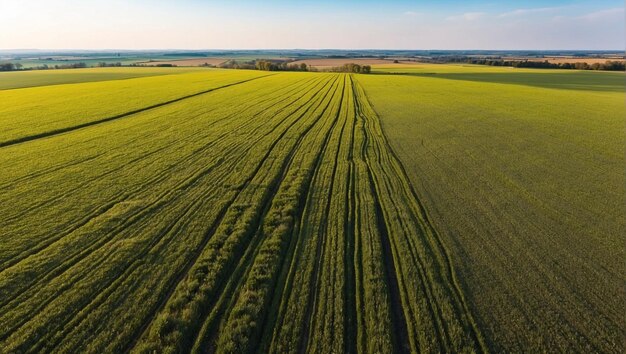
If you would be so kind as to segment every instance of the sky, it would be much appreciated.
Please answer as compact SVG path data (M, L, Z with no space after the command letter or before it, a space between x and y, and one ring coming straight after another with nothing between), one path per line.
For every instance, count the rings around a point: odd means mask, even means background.
M569 1L559 0L539 1L481 0L403 0L389 1L353 0L318 1L299 0L230 1L214 0L26 0L0 0L0 49L457 49L548 50L553 49L626 50L624 0Z

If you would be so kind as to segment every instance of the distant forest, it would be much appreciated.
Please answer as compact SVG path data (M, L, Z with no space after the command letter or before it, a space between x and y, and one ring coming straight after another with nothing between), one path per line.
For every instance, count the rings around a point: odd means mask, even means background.
M249 69L267 71L311 71L316 72L321 71L355 73L362 73L367 74L371 72L371 65L361 65L353 63L349 63L336 67L321 70L315 67L305 64L306 63L295 64L289 61L277 60L255 60L243 62L238 62L234 60L229 60L219 65L220 68L239 69Z
M617 71L622 71L626 70L626 63L622 61L614 61L608 60L604 63L595 63L589 64L585 62L579 62L571 63L567 62L561 63L551 63L547 60L543 61L521 60L507 60L499 58L483 58L461 57L454 57L446 56L444 57L436 57L432 59L433 62L446 63L465 63L481 65L529 68L569 69L580 70L594 70Z

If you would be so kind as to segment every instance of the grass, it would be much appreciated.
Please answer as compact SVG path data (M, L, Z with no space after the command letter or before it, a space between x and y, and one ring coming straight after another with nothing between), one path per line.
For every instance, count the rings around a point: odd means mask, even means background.
M0 344L6 352L223 352L469 352L585 349L609 352L619 349L622 247L618 235L624 224L619 183L623 180L619 94L610 90L585 91L432 76L383 74L373 75L205 70L121 79L117 69L97 69L98 76L64 78L74 83L55 84L45 75L39 78L41 87L0 90L0 227ZM499 70L444 68L452 74L493 75Z

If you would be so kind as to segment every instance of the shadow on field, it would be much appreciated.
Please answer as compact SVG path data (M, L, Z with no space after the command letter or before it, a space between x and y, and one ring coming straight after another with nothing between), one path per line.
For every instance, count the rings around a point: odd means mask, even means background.
M582 71L557 73L553 72L539 72L484 73L381 73L374 73L380 75L393 75L414 76L455 80L509 84L523 85L546 88L576 90L610 92L626 92L626 76L620 72L600 72Z

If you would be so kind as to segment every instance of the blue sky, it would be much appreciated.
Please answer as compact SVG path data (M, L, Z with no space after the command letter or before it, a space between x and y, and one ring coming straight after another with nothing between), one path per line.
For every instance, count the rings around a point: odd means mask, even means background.
M548 1L531 0L521 1L440 0L406 1L337 0L297 1L273 0L260 1L162 0L47 0L9 1L0 0L0 49L40 48L45 49L286 49L296 48L317 49L326 48L365 49L626 49L624 1L609 0L581 1L552 0Z

